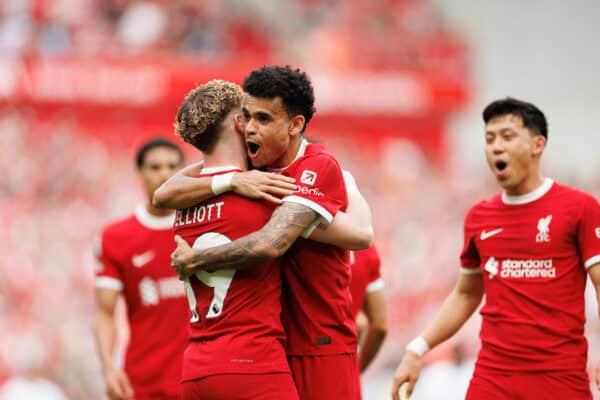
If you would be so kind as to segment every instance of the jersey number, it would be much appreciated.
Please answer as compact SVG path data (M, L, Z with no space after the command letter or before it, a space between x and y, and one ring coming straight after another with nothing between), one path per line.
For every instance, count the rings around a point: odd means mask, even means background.
M235 269L224 269L213 272L199 271L194 274L198 280L207 286L214 289L213 297L205 317L210 318L218 317L223 312L223 305L228 291L236 271ZM199 236L193 244L193 248L201 250L230 243L230 239L224 235L214 232L210 232ZM197 301L189 279L185 279L184 283L189 306L192 313L191 323L199 321L200 317L197 310Z

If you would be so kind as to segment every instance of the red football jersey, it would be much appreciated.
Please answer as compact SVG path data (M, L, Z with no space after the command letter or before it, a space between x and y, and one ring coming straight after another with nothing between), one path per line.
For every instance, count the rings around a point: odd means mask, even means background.
M338 247L298 238L284 258L284 291L283 302L284 306L283 319L288 341L287 350L288 355L316 355L354 353L357 345L356 330L352 313L352 302L349 288L350 272L347 251ZM293 163L282 171L284 175L294 177L299 188L295 194L284 198L283 201L295 202L311 208L319 215L321 220L329 223L339 210L345 210L347 206L347 197L341 170L335 158L324 150L322 146L303 141L298 155Z
M243 270L226 269L211 273L203 271L198 272L190 279L193 292L189 305L194 311L190 325L190 341L184 355L183 380L192 380L215 374L262 374L289 371L284 348L285 335L281 321L281 263L278 259ZM231 193L226 193L190 208L177 211L174 227L175 233L181 236L194 248L202 249L228 243L262 228L271 217L274 208L267 203L244 198ZM224 168L205 168L201 176L209 176L230 172L237 169L230 167Z
M509 371L585 371L587 356L587 344L584 334L584 292L586 281L586 268L600 261L600 207L597 200L587 194L546 179L543 185L532 193L522 196L498 195L473 207L466 217L464 247L461 256L462 272L467 273L484 272L485 303L481 310L483 320L480 334L482 346L478 359L478 367Z
M97 252L98 265L95 282L96 286L122 291L127 307L127 311L130 328L130 338L125 357L125 370L129 377L137 398L176 396L181 393L181 375L182 357L187 341L187 305L184 288L170 265L170 256L175 248L172 228L174 217L170 216L158 218L149 214L144 205L136 207L134 215L110 225L103 230Z
M380 272L381 260L375 246L369 248L362 251L350 251L350 261L352 273L350 283L350 287L353 303L352 313L353 311L354 318L362 308L367 293L371 293L377 291L382 290L384 286L384 282Z

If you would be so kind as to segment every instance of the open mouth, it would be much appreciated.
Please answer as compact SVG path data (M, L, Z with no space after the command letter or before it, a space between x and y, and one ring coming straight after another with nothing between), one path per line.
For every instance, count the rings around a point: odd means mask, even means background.
M248 152L250 156L252 156L256 155L260 148L260 145L251 142L247 142Z
M498 171L502 171L507 167L507 163L504 161L498 161L494 164L495 166L495 167Z

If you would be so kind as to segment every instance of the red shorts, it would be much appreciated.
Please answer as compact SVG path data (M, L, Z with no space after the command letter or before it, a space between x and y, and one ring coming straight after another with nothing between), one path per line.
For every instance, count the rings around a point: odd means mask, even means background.
M182 400L297 400L299 399L291 375L287 373L273 373L271 374L226 374L212 375L201 379L183 382L183 393Z
M361 400L360 383L360 375L358 365L358 360L356 354L343 354L341 355L309 356L288 356L288 360L300 399L303 400Z
M484 371L476 369L470 383L465 400L592 400L588 377L585 371L580 373L566 372L516 373L505 373Z

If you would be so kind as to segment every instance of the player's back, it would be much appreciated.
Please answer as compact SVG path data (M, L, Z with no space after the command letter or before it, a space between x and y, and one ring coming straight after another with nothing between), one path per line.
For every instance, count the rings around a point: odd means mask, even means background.
M482 268L486 297L481 313L483 318L481 333L482 348L478 362L479 366L497 369L522 370L571 370L585 368L587 345L584 335L584 295L587 261L600 254L600 240L594 241L593 218L600 225L597 201L583 192L546 180L542 188L531 195L512 198L500 195L476 205L468 214L465 224L465 246L462 257L463 268Z
M382 289L384 285L380 270L381 262L379 255L375 246L372 246L367 249L350 252L351 276L350 287L353 304L353 315L356 316L362 307L367 294Z
M186 313L187 305L184 291L181 283L170 265L170 255L175 249L172 230L173 216L163 217L156 217L149 214L143 205L139 205L134 215L111 224L103 230L97 251L98 267L96 274L96 287L121 291L127 305L127 311L130 328L130 338L125 357L125 369L139 399L148 396L167 396L176 395L181 392L180 386L182 355L187 341L186 328L187 322Z
M239 373L246 374L284 372L290 372L285 357L284 343L285 337L281 321L281 265L278 259L238 270L226 269L211 273L200 271L190 278L196 302L197 321L190 322L190 341L184 357L183 380L190 380L216 374ZM264 226L271 216L273 208L267 204L227 193L187 209L177 211L175 223L175 233L181 236L194 248L203 249L227 243L258 230ZM207 176L230 172L231 168L211 168L200 176Z
M336 246L324 244L299 237L284 258L284 309L283 318L288 340L287 351L289 355L319 355L350 354L356 352L356 330L351 310L352 302L349 286L350 278L350 269L347 251ZM296 160L284 170L283 174L294 177L299 188L291 201L306 205L314 209L321 218L332 217L339 210L344 210L347 206L347 199L341 170L336 160L319 145L303 144Z

